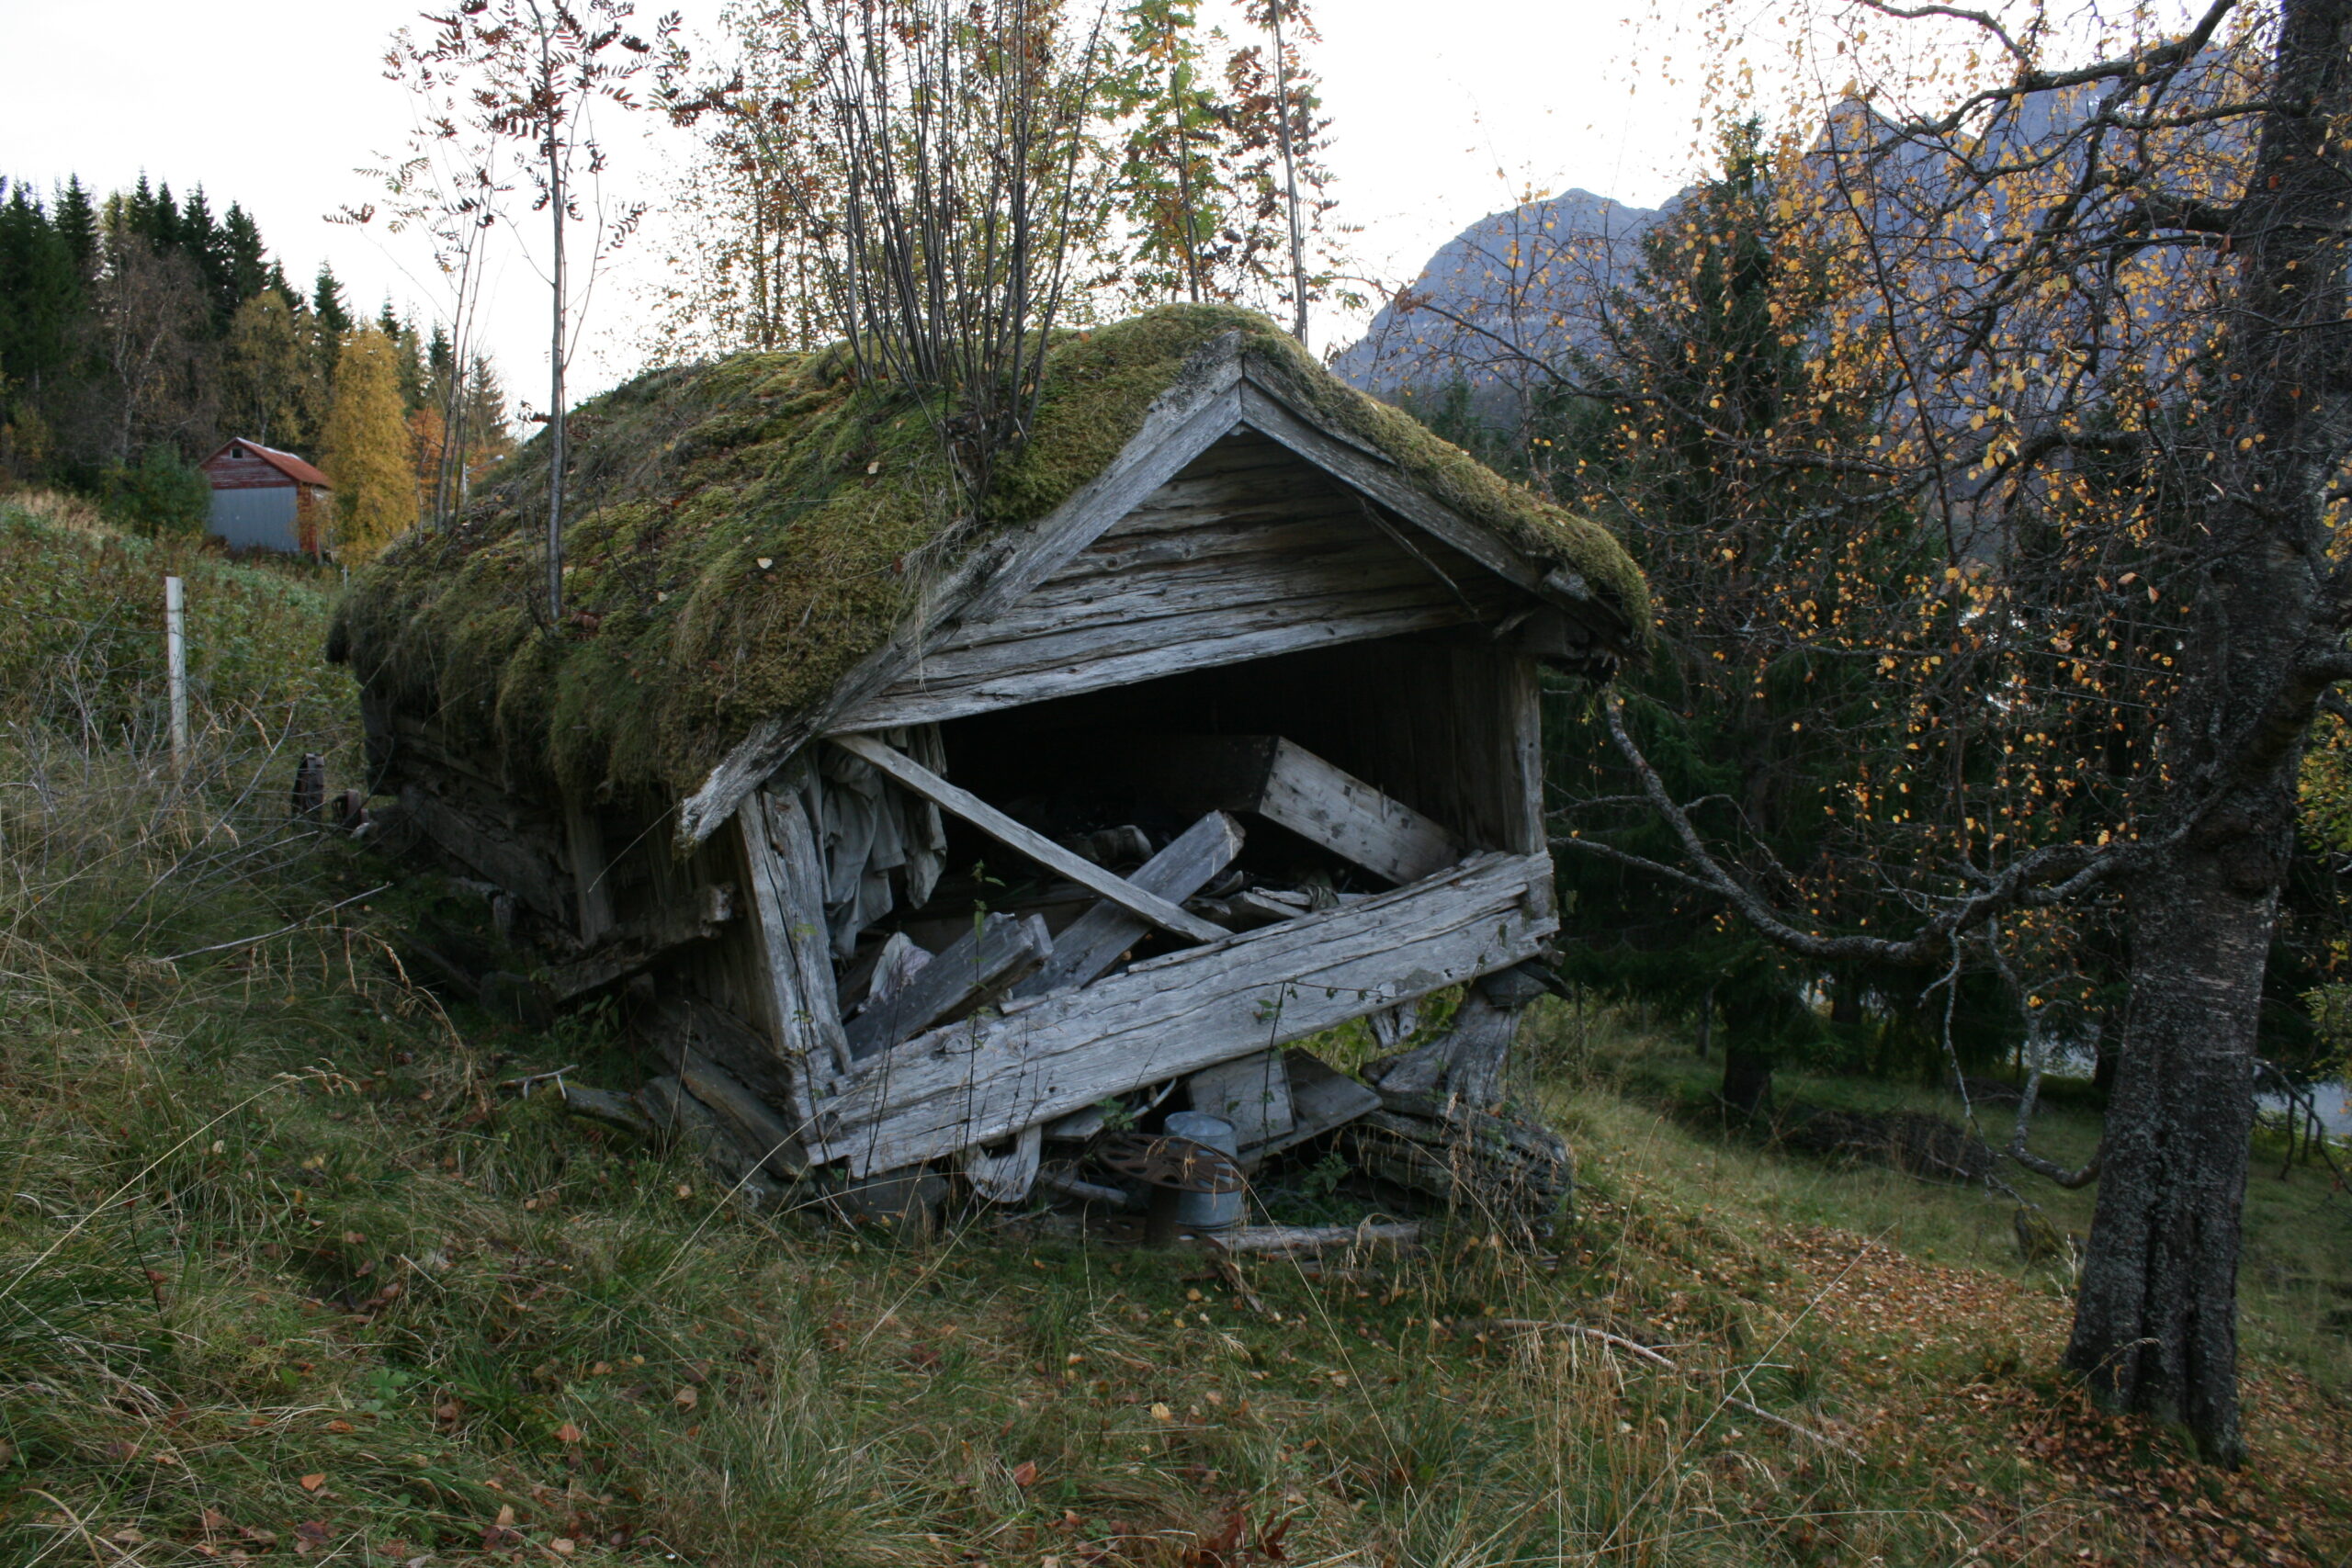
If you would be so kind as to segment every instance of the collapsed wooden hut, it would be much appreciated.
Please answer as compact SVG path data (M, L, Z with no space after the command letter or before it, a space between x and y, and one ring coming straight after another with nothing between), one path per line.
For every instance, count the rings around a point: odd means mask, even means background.
M1060 342L1031 437L994 475L984 516L964 517L927 411L855 380L845 355L755 355L640 378L577 414L563 623L535 621L545 477L527 450L453 530L411 536L353 583L330 649L358 675L376 788L399 797L388 818L490 887L551 956L536 982L556 1001L619 993L669 1066L648 1098L727 1138L773 1178L957 1169L989 1197L1020 1197L1057 1136L1086 1137L1109 1105L1211 1104L1237 1124L1248 1156L1323 1131L1380 1101L1285 1045L1359 1017L1386 1028L1420 997L1477 980L1443 1036L1390 1065L1381 1092L1453 1109L1490 1100L1522 977L1557 931L1539 749L1539 667L1602 675L1640 643L1648 614L1641 577L1607 532L1544 502L1332 377L1260 316L1182 306Z

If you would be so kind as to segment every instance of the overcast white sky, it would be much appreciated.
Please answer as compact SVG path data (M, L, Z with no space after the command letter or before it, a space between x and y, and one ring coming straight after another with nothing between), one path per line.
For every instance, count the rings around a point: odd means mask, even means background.
M252 212L290 276L306 286L321 258L330 260L357 306L371 312L384 298L427 315L435 296L421 254L323 220L338 206L373 194L354 168L397 146L408 121L405 96L380 73L388 36L419 13L414 0L251 0L229 11L175 0L0 0L0 174L46 186L73 172L100 191L130 185L142 170L181 194L201 182L217 214L234 199ZM1689 51L1677 32L1685 0L1322 0L1315 6L1326 41L1315 56L1326 81L1342 217L1365 227L1357 247L1375 272L1408 278L1434 249L1481 214L1510 205L1529 186L1541 192L1580 186L1636 205L1655 205L1688 175L1696 95L1661 81L1657 66ZM507 250L497 280L488 342L511 389L526 396L546 375L545 297L527 262ZM601 293L573 383L584 393L633 369L639 309L623 282ZM619 136L613 188L658 198L661 145ZM714 17L719 0L649 0L644 16L681 3L690 33ZM1322 322L1322 338L1351 336L1351 322ZM659 247L639 245L640 268Z

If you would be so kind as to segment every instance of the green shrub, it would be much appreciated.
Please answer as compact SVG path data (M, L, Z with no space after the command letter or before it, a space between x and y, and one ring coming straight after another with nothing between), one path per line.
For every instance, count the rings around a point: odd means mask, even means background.
M209 516L211 489L203 472L185 462L174 448L161 444L150 446L135 465L109 469L104 486L104 507L108 516L120 525L149 536L199 534Z

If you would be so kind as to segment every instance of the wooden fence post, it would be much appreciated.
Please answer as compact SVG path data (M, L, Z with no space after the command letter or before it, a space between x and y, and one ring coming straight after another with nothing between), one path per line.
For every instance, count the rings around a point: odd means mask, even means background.
M165 577L165 622L170 738L173 766L175 773L185 771L187 749L187 707L184 587L180 577Z

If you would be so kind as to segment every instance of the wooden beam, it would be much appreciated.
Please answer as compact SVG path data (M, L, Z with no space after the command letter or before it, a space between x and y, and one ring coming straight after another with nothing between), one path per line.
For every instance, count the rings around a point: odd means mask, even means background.
M1023 855L1164 930L1204 942L1219 942L1227 933L1165 899L1086 861L870 736L837 735L828 739L907 788L929 799Z
M1182 810L1208 807L1255 813L1394 883L1408 884L1459 862L1464 849L1447 829L1285 739L1271 736L1139 738L1124 745L1118 765L1132 782L1148 781Z
M697 1100L715 1111L746 1150L775 1175L791 1178L808 1168L803 1156L801 1131L714 1063L689 1049L675 1065L681 1084Z
M1504 780L1507 836L1502 847L1528 854L1549 848L1544 762L1542 743L1541 683L1534 658L1523 654L1510 657L1503 671L1503 710L1508 763Z
M1002 1155L992 1155L978 1146L964 1150L959 1162L964 1177L981 1198L997 1203L1014 1203L1024 1200L1036 1178L1041 1162L1042 1128L1033 1125L1015 1137L1012 1147Z
M660 999L638 1015L639 1026L663 1060L674 1065L690 1049L716 1062L761 1099L772 1104L793 1106L799 1116L809 1113L792 1090L796 1077L769 1037L722 1007L698 998L672 997Z
M423 831L442 849L551 921L566 924L574 917L572 878L560 868L553 850L542 854L528 844L531 835L518 830L501 831L483 826L468 811L422 785L412 784L401 790L401 806Z
M1110 526L1233 427L1239 416L1240 335L1237 329L1203 346L1146 413L1139 432L1103 469L1046 518L977 547L928 592L885 645L867 656L820 701L798 714L771 717L736 745L679 807L676 844L683 852L698 845L763 782L810 739L836 728L841 716L885 689L915 664L936 633L1013 601Z
M550 970L548 986L557 1002L566 1002L638 974L679 947L717 935L724 924L736 919L732 886L718 883L702 887L693 904L670 908L647 919L611 928L605 940L582 958Z
M562 796L566 845L575 889L578 933L583 942L597 943L612 931L616 924L614 903L607 879L609 865L602 829L592 807L580 802L567 792Z
M910 1038L953 1014L959 1013L1050 957L1055 944L1041 917L993 913L922 966L903 987L876 1000L844 1024L852 1058L862 1060Z
M1151 927L1122 908L1107 901L1094 905L1055 938L1053 953L1035 974L1015 985L1008 995L1018 999L1088 984L1110 967ZM1224 811L1211 811L1140 867L1130 880L1137 886L1172 901L1189 897L1219 874L1238 857L1245 839L1242 826Z
M823 902L826 878L814 816L808 801L816 785L809 771L795 768L789 780L771 780L759 797L763 801L769 847L775 852L779 888L791 917L786 929L798 987L806 1009L806 1027L813 1040L837 1061L847 1052Z
M1539 952L1557 920L1530 912L1532 882L1551 878L1549 857L1487 853L1419 884L1204 947L1152 959L1094 983L932 1031L887 1052L819 1110L821 1144L810 1146L811 1160L845 1160L856 1175L944 1156L1135 1089L1308 1035L1391 1005L1515 964Z
M1193 1110L1221 1118L1232 1127L1238 1145L1245 1151L1283 1136L1294 1129L1295 1116L1283 1053L1270 1050L1213 1065L1191 1074L1186 1084Z

